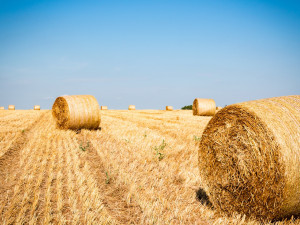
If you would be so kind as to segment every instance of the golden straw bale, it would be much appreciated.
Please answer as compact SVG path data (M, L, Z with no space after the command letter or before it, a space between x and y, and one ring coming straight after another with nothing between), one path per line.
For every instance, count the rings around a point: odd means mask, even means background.
M193 115L202 116L214 116L216 112L216 105L214 100L212 99L206 99L196 98L193 103L192 110L193 108Z
M58 127L62 129L80 129L84 128L89 129L98 129L100 122L100 112L98 103L95 97L90 95L74 95L72 96L63 96L56 98L52 108L52 114L56 122Z
M34 110L40 110L40 105L35 105L34 108Z
M300 95L278 97L246 102L227 106L217 113L209 122L204 132L200 143L198 160L201 179L210 199L214 207L229 214L235 211L239 213L263 219L276 219L300 214Z
M4 110L5 108L4 107L0 107L0 110Z
M9 105L8 108L8 110L15 110L15 105Z
M106 106L101 106L101 110L107 110L109 108Z
M168 111L172 111L173 109L173 107L171 106L166 106L166 110Z
M135 105L129 105L128 110L135 110Z

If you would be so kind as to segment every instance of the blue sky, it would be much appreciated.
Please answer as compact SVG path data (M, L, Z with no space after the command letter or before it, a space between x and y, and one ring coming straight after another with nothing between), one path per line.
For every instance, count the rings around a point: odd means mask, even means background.
M300 1L254 0L178 1L174 0L124 1L111 0L83 1L29 1L0 0L0 107L15 104L17 109L30 109L37 103L44 109L51 108L56 97L67 94L93 94L101 105L106 105L112 109L126 109L129 104L135 104L137 109L163 109L167 104L177 108L191 104L196 97L215 99L217 105L222 106L244 101L285 95L300 94Z

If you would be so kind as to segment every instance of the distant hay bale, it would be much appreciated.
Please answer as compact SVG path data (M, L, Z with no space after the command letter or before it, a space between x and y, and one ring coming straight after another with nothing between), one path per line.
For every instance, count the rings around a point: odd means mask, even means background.
M9 105L8 108L8 110L15 110L15 105Z
M101 110L107 110L109 108L106 106L101 106Z
M202 116L214 116L216 112L216 105L214 100L212 99L206 99L196 98L193 103L192 110L193 108L193 115Z
M129 105L128 110L135 110L135 105Z
M52 114L56 122L58 127L62 129L80 129L84 128L89 129L96 129L99 127L100 121L99 105L95 97L90 95L74 95L72 96L63 96L56 98L52 108Z
M34 105L34 110L40 110L40 105Z
M168 111L172 111L173 109L173 107L171 106L166 106L166 110Z
M0 107L0 110L4 110L5 108L4 107Z
M223 107L218 106L217 108L216 106L216 109L217 111L222 109Z
M214 207L229 214L235 211L239 213L264 219L277 219L300 214L300 95L279 97L246 102L227 106L220 111L211 119L203 133L199 148L199 156L198 160L201 179L203 184Z

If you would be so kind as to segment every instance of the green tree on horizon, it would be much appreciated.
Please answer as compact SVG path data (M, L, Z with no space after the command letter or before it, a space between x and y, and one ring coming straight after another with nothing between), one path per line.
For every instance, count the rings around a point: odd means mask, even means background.
M188 105L181 108L183 110L192 110L192 105Z

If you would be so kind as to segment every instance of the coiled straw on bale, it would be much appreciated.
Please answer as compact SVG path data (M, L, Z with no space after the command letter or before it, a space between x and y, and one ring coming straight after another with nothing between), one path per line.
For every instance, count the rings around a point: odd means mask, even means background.
M129 105L128 110L135 110L135 105Z
M109 108L106 106L101 106L101 110L107 110Z
M211 201L216 208L230 214L234 211L264 219L277 219L300 214L300 95L265 99L241 103L228 106L219 111L209 122L203 134L199 150L199 168L202 181Z
M80 129L84 128L89 129L96 129L99 127L100 121L99 106L97 101L95 97L90 95L75 95L73 96L66 96L58 97L55 101L52 108L52 114L56 122L58 127L62 129Z
M172 111L173 109L173 107L171 106L166 106L166 110L168 111Z
M193 115L202 116L211 116L215 115L216 111L216 105L214 100L212 99L206 99L196 98L193 103L192 110L193 108Z
M15 110L15 105L9 105L8 108L8 110Z
M0 107L0 110L4 110L5 108L4 107Z
M40 105L35 105L34 108L34 110L40 110Z

